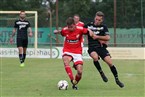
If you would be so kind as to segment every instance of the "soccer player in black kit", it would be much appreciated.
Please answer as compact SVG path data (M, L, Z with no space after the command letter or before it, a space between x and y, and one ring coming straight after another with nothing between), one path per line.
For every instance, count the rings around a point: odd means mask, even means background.
M96 35L95 40L91 37L88 34L88 52L90 56L93 60L93 62L95 66L99 72L104 82L108 82L108 80L103 71L98 60L101 56L102 60L106 62L110 68L113 74L117 85L119 85L119 87L123 88L124 86L124 84L120 81L118 77L118 73L116 68L112 62L110 55L107 49L106 50L107 46L107 42L109 41L110 37L109 32L107 26L103 24L104 17L104 13L100 11L99 10L96 14L95 19L94 17L94 22L89 23L83 27L85 27L88 28L93 31Z
M28 42L28 34L31 38L33 34L32 31L29 21L28 21L25 19L26 15L25 11L21 11L19 15L19 19L15 21L14 27L11 38L10 39L10 43L13 43L13 38L16 32L17 32L17 39L16 37L17 46L19 53L19 58L21 65L20 63L20 67L24 67L25 66L24 62L26 57L26 53ZM29 31L29 35L28 33Z

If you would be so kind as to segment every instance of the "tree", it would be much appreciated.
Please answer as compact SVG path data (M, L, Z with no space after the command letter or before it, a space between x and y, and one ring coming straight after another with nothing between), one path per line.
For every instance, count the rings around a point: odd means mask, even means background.
M58 0L59 2L58 6L59 18L59 25L61 26L65 26L65 22L66 18L75 15L73 14L78 14L81 16L81 20L86 23L93 20L95 13L100 10L101 12L102 10L105 14L105 23L107 23L108 27L113 27L114 9L114 0L93 0L93 3L92 0ZM55 10L56 5L55 4L55 0L14 0L1 0L0 6L0 10L33 10L38 11L38 16L39 27L48 27L49 23L48 22L49 18L48 11L48 7L53 13L53 26L55 26ZM122 27L120 28L126 27L124 28L136 27L140 27L141 23L141 5L140 7L141 0L137 0L135 1L137 2L132 2L132 0L117 0L117 27ZM143 12L145 9L145 0L142 0L143 2ZM47 7L43 5L43 3L44 1L48 3L49 5ZM143 14L144 23L145 25L145 20L144 15L145 17L145 11Z

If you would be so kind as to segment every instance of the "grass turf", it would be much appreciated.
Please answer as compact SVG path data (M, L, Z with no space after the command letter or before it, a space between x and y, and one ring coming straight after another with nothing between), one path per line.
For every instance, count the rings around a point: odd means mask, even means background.
M92 59L88 60L84 60L83 78L82 79L78 85L79 89L80 90L72 90L70 81L64 69L64 67L61 59L39 59L27 58L25 64L27 65L23 68L19 67L19 62L18 58L1 58L0 61L0 71L1 75L0 80L1 81L0 88L0 93L1 97L144 97L145 93L144 88L145 80L144 82L145 76L145 64L144 66L145 61L143 60L112 60L115 65L118 71L120 80L125 84L125 88L119 88L116 84L114 80L114 78L110 70L106 64L104 62L100 61L102 67L109 81L107 83L103 82L99 74L93 65ZM69 82L69 86L68 90L58 90L57 85L58 80L63 80L63 79L68 81ZM77 72L73 69L74 74Z

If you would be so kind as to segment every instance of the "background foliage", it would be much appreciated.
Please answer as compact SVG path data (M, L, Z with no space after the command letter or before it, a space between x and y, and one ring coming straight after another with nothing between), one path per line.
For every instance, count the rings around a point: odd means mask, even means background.
M105 19L106 24L107 22L108 27L113 27L114 17L114 0L58 0L58 12L59 26L63 26L65 25L65 21L67 17L72 16L75 14L79 14L81 16L81 20L86 23L93 20L95 13L100 10L104 12L106 16ZM39 15L39 27L45 27L49 26L49 18L48 9L52 11L53 22L53 26L57 25L56 24L56 14L55 16L56 8L56 0L1 0L0 6L0 10L17 10L38 11ZM116 0L117 2L117 9L116 13L117 17L117 27L120 28L137 28L141 27L141 0ZM142 0L143 10L145 10L145 1L143 0ZM143 21L145 25L145 20L144 15L145 17L145 11L143 14Z

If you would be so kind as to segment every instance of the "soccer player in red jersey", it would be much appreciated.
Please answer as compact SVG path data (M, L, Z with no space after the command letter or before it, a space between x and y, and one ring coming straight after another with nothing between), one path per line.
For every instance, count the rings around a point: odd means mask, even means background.
M82 53L82 49L81 42L83 41L81 41L83 34L88 34L92 37L94 37L95 34L90 30L83 27L77 26L76 26L73 18L71 17L69 17L66 22L67 24L68 25L61 30L62 31L58 30L54 30L54 33L61 33L61 35L65 37L63 51L62 60L63 58L64 65L66 72L68 75L70 79L72 84L72 88L76 90L78 89L76 85L77 85L80 80L82 76L83 66ZM69 65L71 61L74 63L74 67L76 71L77 69L77 73L74 78L72 70L70 66L71 65Z
M84 27L84 23L81 21L80 20L80 16L77 14L76 14L73 16L76 26L79 26ZM84 39L82 36L82 43L81 44L83 48Z
M77 14L75 14L74 17L73 16L76 26L79 26L84 27L84 23L80 21L80 16Z

